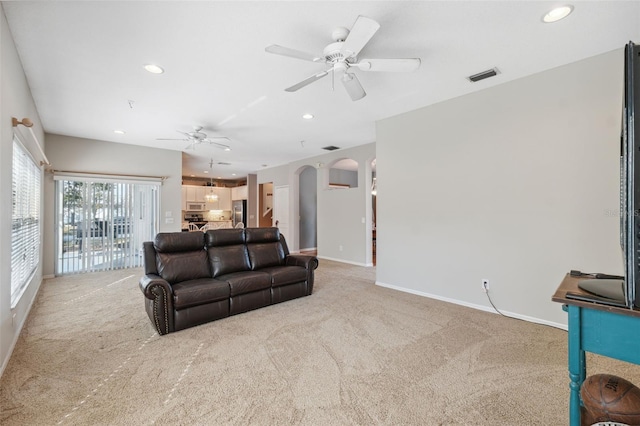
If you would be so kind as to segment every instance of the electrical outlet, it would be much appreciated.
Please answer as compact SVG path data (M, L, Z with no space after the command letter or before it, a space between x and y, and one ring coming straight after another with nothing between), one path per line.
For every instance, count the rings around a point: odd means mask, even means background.
M482 282L482 289L485 293L488 292L489 288L489 280L487 279L483 279Z

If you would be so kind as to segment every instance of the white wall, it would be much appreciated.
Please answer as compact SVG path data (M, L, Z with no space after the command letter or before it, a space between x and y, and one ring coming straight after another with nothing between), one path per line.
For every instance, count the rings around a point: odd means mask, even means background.
M13 137L12 116L22 121L22 118L30 118L34 123L33 130L40 143L44 145L45 141L41 123L12 38L3 10L0 8L0 254L0 325L0 375L4 369L42 280L42 267L38 269L15 308L11 310L11 276L10 265L12 214L12 143ZM36 161L42 160L35 142L26 127L18 126L18 132L24 135L23 142Z
M550 299L565 274L571 269L622 274L622 257L619 241L619 218L606 212L619 209L619 148L623 87L623 51L618 50L381 121L377 125L377 171L378 193L377 216L377 283L487 309L490 305L481 289L481 279L490 279L490 293L497 308L519 316L561 326L566 325L566 314ZM411 220L398 220L398 205L411 214Z
M274 186L289 185L290 218L299 218L299 173L307 166L317 167L318 163L323 163L317 170L317 243L318 257L361 265L372 265L371 241L372 213L370 188L371 174L371 162L376 156L376 143L371 143L356 147L334 151L281 166L258 171L258 183L274 182ZM358 187L346 189L327 189L330 168L335 162L348 158L358 161ZM290 251L299 251L299 221L290 221L290 236L287 241Z
M181 209L182 155L180 151L165 150L146 147L56 135L47 135L47 146L46 153L55 170L112 174L166 177L161 186L160 200L161 204L160 232L179 232L181 227ZM45 238L44 275L54 275L54 232L55 228L54 205L54 183L52 174L47 174L45 181ZM173 223L167 223L167 213L173 219Z

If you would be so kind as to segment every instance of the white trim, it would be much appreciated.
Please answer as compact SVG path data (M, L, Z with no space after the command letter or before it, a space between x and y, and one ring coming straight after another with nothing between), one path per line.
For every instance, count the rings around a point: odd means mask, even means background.
M37 297L39 293L43 280L41 280L34 292L33 296L26 310L21 323L17 327L12 323L13 328L14 332L13 340L9 347L6 358L4 359L3 363L0 367L0 378L1 378L11 358L16 345L19 338L20 338L21 332L29 316L30 312ZM11 312L12 322L14 313L12 308Z
M450 303L475 309L491 313L498 314L494 309L486 306L466 302L455 299L444 297L397 286L376 281L375 284L379 286L395 290ZM567 331L569 326L563 324L549 321L512 312L502 310L505 316L530 322L549 326Z
M321 259L333 261L343 263L350 264L358 266L367 267L373 266L373 264L368 264L357 262L349 261L347 260L334 258L322 256L315 256L319 259Z
M53 170L54 177L53 175L54 180L70 180L88 182L122 183L135 184L154 184L160 186L165 177L144 176L121 175L107 174L93 173L77 172L59 171Z

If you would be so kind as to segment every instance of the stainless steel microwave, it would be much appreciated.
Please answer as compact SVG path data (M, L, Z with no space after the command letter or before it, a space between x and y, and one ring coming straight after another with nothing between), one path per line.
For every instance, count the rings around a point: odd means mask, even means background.
M206 208L205 203L201 202L187 202L186 206L186 210L189 211L202 211L206 210Z

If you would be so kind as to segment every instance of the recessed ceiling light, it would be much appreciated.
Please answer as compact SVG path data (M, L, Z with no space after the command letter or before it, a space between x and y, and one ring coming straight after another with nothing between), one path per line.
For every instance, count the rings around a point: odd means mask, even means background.
M224 151L231 151L231 148L230 147L226 147L225 149L224 147Z
M122 135L124 135L126 132L122 130L114 130L114 133Z
M315 117L314 116L314 115L307 113L306 113L302 115L302 118L309 120Z
M164 69L157 65L153 64L146 64L147 65L144 65L145 70L146 70L151 73L156 74L162 74L164 71Z
M204 171L202 172L206 174L210 173L206 170Z
M546 23L551 23L556 22L566 17L571 13L573 9L573 5L566 5L564 6L556 7L544 15L542 19Z
M234 173L232 173L232 176L236 176L236 174Z

